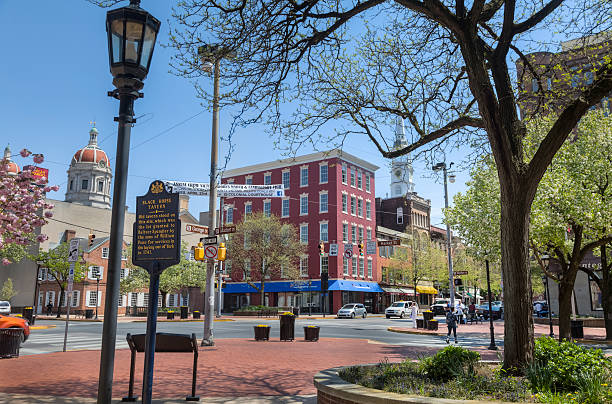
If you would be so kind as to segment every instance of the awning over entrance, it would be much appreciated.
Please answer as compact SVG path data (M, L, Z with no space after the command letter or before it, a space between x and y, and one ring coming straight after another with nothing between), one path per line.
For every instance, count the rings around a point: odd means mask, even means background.
M381 287L383 291L387 293L406 294L414 294L414 290L412 289L393 287Z
M438 292L434 287L428 286L419 286L417 285L416 289L418 293L431 294L438 294Z
M358 281L346 280L334 280L330 281L328 290L331 291L337 290L344 291L369 292L381 293L385 291L375 282Z
M292 281L270 282L266 282L264 285L264 292L296 292L321 291L321 285L320 280L314 280L309 283L308 281ZM222 290L225 293L254 293L258 292L256 289L246 283L226 283ZM258 282L253 283L259 288L262 285Z

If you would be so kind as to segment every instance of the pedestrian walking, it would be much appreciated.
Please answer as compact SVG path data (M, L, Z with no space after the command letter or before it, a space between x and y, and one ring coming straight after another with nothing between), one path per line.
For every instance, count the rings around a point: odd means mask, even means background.
M451 331L453 331L453 333L455 344L457 343L457 335L456 331L457 323L457 318L455 314L452 309L448 309L446 313L446 322L448 330L446 341L447 345L449 343Z
M417 322L418 310L418 306L416 302L413 302L411 308L411 312L410 317L413 322L413 328L417 328Z
M537 302L535 306L535 309L537 317L542 317L541 313L543 308L542 304L539 302Z
M459 324L464 324L463 317L463 310L460 304L456 309L455 312L456 317Z
M50 301L47 305L47 315L51 315L52 313L53 306L51 302Z

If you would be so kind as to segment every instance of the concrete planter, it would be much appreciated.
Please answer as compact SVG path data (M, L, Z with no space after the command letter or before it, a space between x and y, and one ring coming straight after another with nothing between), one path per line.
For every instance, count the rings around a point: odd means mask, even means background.
M469 403L474 404L478 403L497 404L511 404L506 402L496 401L457 400L391 393L380 390L373 389L350 383L340 378L337 373L344 367L338 367L321 371L314 376L314 384L317 389L317 404L333 404L337 403L348 404L359 404L363 403L380 404L410 403L431 404L452 404ZM376 366L374 365L362 365L365 366Z

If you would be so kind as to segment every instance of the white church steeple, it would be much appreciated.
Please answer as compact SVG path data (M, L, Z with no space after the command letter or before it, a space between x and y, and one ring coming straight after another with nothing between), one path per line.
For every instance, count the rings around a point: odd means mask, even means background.
M392 159L391 165L391 197L399 197L404 196L408 193L414 192L413 170L409 154ZM394 151L406 147L408 144L405 136L404 123L402 117L397 117L395 132Z

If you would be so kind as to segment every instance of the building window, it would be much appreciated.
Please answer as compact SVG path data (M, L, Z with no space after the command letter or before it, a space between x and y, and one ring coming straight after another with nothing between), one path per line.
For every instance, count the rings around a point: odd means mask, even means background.
M368 277L371 278L373 277L373 263L371 259L368 259L367 261L367 265Z
M357 185L358 189L362 189L363 184L362 181L362 174L359 170L359 172L357 172Z
M282 181L284 189L288 189L290 186L290 171L283 171L282 174Z
M306 256L304 256L300 258L300 276L304 277L308 276L308 257Z
M82 190L87 190L88 188L88 179L83 179L82 182Z
M301 224L300 227L300 242L306 244L308 244L308 224Z
M347 223L343 223L342 226L342 232L343 242L348 242L348 225Z
M585 84L588 85L592 84L594 80L594 75L592 71L589 71L585 72Z
M364 231L363 227L359 227L359 241L363 242L362 241L364 240L363 235L364 237Z
M348 258L343 257L343 275L348 276L349 274L349 262Z
M104 182L102 181L98 181L98 192L103 192L104 184Z
M323 193L319 194L319 211L320 213L324 213L328 212L328 194L326 193Z
M342 182L343 184L347 184L347 166L343 164L342 167Z
M539 88L538 80L534 78L533 80L532 78L532 92L537 92Z
M320 223L320 240L324 242L328 242L328 223Z
M246 176L245 179L245 184L247 185L251 185L253 184L253 180L252 176Z
M271 185L271 174L267 173L269 174L264 174L264 185Z
M352 196L351 197L351 214L354 215L356 214L356 197Z
M72 178L70 181L69 190L72 191L73 189L74 181Z
M547 88L549 91L552 90L552 78L548 77L547 80Z
M322 183L327 183L328 181L328 165L326 164L322 164L318 167L320 167L320 178L319 182Z
M233 207L229 207L227 210L226 219L226 223L233 223L233 211L234 211Z
M349 169L350 173L350 185L353 187L355 187L355 169L353 168L351 168Z
M370 220L371 218L371 203L370 201L366 201L366 219Z
M175 296L177 295L170 293L168 296L168 306L171 307L175 307L176 305Z
M108 259L109 257L109 248L105 247L103 247L102 250L102 258L104 259Z
M347 208L348 202L348 195L346 194L342 194L342 212L347 213L348 213L348 206Z
M306 194L300 196L300 215L307 215L308 213L308 195Z
M134 307L136 307L138 304L138 293L133 293L135 292L131 293L130 305Z
M328 272L329 266L329 258L326 256L322 256L321 259L320 273L324 272Z
M357 263L357 257L353 256L352 259L352 276L356 277L358 272Z
M364 260L363 258L359 258L359 275L360 277L364 277Z
M290 199L287 198L282 200L282 209L281 216L284 217L289 217L290 213Z
M366 231L366 240L372 240L372 231L369 227Z
M358 241L357 240L357 229L356 225L352 225L351 228L351 236L352 236L351 240L354 242Z
M98 294L102 292L95 293L97 292L94 291L88 292L89 294L88 307L95 307L99 305L99 303Z
M252 212L252 204L251 202L247 202L246 204L245 202L245 215L250 215Z
M300 185L301 187L308 186L308 167L301 167L300 170Z
M403 209L402 207L398 207L396 211L396 216L397 224L403 224Z
M358 207L357 212L359 217L363 217L363 201L362 199L358 199Z
M369 174L366 174L365 179L365 186L366 192L370 192L370 183L371 179Z
M80 304L80 291L73 291L72 293L70 305L72 306L70 307L78 307Z
M88 278L92 280L102 279L103 277L103 267L97 266L90 266L88 272Z
M271 201L269 200L264 200L263 205L263 212L266 217L270 217L271 215Z

